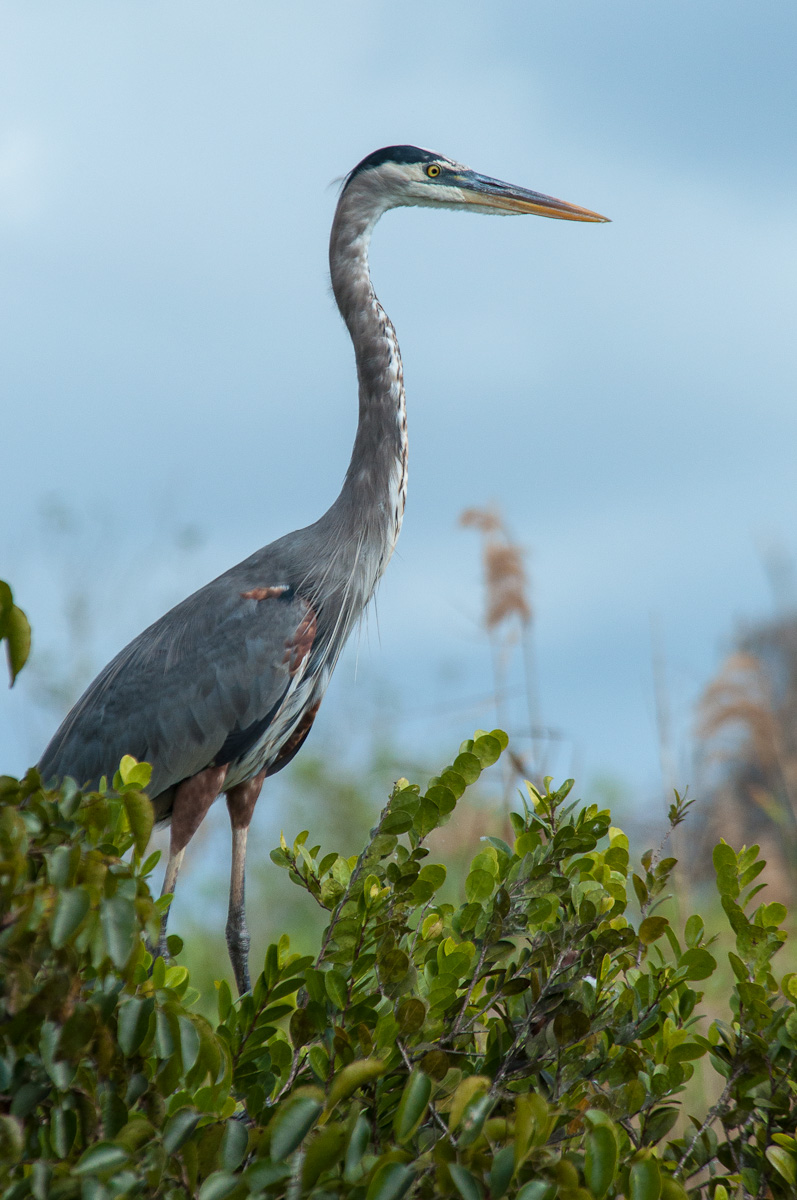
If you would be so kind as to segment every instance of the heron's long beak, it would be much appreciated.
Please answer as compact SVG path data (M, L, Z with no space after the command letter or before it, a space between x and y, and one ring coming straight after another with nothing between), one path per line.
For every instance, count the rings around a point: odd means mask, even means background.
M585 222L608 222L610 219L595 212L546 195L505 183L472 171L462 173L457 182L464 202L474 205L487 212L529 213L551 218Z

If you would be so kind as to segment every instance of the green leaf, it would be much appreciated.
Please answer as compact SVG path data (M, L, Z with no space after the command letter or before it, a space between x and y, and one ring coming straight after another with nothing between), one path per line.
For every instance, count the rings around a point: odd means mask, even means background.
M430 787L426 792L425 799L434 803L442 814L447 814L453 811L456 805L456 797L453 792L447 787L441 784L437 784Z
M249 1136L247 1127L243 1120L231 1119L227 1121L221 1147L221 1163L224 1170L233 1171L238 1170L246 1155L248 1146Z
M679 1109L673 1106L656 1108L651 1112L646 1113L644 1123L644 1135L642 1140L644 1145L651 1146L657 1143L668 1134L675 1124L679 1115ZM700 1057L699 1053L696 1057Z
M779 1174L793 1187L797 1182L797 1162L794 1155L778 1145L769 1145L766 1150L766 1157Z
M163 1145L168 1155L172 1155L184 1144L194 1131L202 1114L192 1108L182 1108L169 1118L163 1132Z
M706 1047L696 1042L686 1042L673 1047L669 1052L667 1056L667 1061L679 1063L686 1061L692 1061L703 1057L707 1051Z
M399 1143L407 1141L417 1130L425 1114L431 1094L432 1080L421 1071L416 1069L410 1076L405 1086L394 1118L393 1127L395 1135Z
M413 819L413 828L420 837L425 837L438 826L440 819L440 810L431 800L423 799L420 803Z
M419 794L419 788L411 786L398 786L391 797L391 811L403 810L409 812L413 816L417 810L420 801ZM398 781L406 785L407 781Z
M349 1183L356 1182L362 1173L361 1164L369 1143L371 1134L370 1124L364 1116L360 1115L357 1119L351 1133L345 1154L344 1167L344 1180Z
M399 983L407 974L410 967L410 961L408 955L402 950L395 948L386 952L380 961L381 974L384 981L390 983Z
M128 1058L138 1051L148 1032L151 1014L154 1010L154 1000L149 997L136 996L127 1000L120 1006L118 1020L117 1033L119 1046Z
M288 1099L278 1109L271 1126L271 1157L276 1161L280 1161L288 1157L299 1145L315 1124L325 1105L319 1100L307 1095Z
M495 1104L495 1100L488 1092L470 1101L466 1107L460 1123L460 1131L457 1139L458 1145L462 1148L470 1146L477 1140L481 1133L485 1122Z
M661 1192L661 1176L658 1163L654 1158L646 1157L632 1164L629 1175L630 1187L629 1200L660 1200Z
M396 1017L401 1033L405 1035L414 1033L422 1029L426 1018L426 1006L419 998L412 996L403 1000L396 1011Z
M51 884L57 888L63 889L69 886L80 860L80 852L77 846L62 845L54 848L48 857L47 868L48 877Z
M42 1063L58 1089L64 1091L68 1089L74 1077L76 1068L70 1063L57 1060L61 1029L59 1025L52 1021L47 1020L41 1026L39 1044Z
M500 741L495 737L489 734L486 734L475 739L473 746L473 752L478 759L483 770L497 761L502 752L502 747Z
M76 931L88 912L90 905L90 897L88 891L81 887L63 889L58 896L52 921L50 935L51 944L56 949L61 949Z
M322 1172L332 1170L339 1164L346 1139L346 1130L341 1124L330 1123L308 1142L302 1165L301 1179L303 1194L309 1194Z
M348 983L344 975L339 971L332 969L324 973L324 983L326 992L331 1002L338 1010L342 1010L346 1007L348 994Z
M482 768L479 758L474 754L469 752L465 752L458 755L455 759L452 765L454 771L462 777L468 785L472 784L479 778Z
M490 898L496 885L495 877L490 873L482 869L471 870L466 879L465 890L467 900L472 903L481 903Z
M618 1156L617 1138L612 1127L607 1124L598 1124L589 1130L586 1137L586 1149L584 1173L586 1183L596 1200L602 1200L614 1179Z
M718 872L723 869L731 868L735 871L737 868L737 856L731 846L723 840L714 847L712 856L715 869Z
M155 1050L159 1058L164 1059L171 1058L177 1050L179 1045L179 1029L174 1013L159 1007L156 1011L155 1040Z
M144 788L149 784L152 773L152 767L146 762L139 763L135 758L126 754L121 760L118 772L123 785Z
M17 676L27 660L31 644L31 627L24 612L11 602L11 592L6 583L0 583L3 590L3 602L0 608L0 640L6 640L6 653L10 678L10 686L13 686Z
M140 870L140 874L145 877L151 873L160 860L161 856L161 850L156 850L151 854L150 854L142 865Z
M683 1187L675 1180L671 1177L663 1176L662 1183L661 1200L688 1200L687 1194ZM715 1189L714 1200L723 1200L722 1196Z
M490 1077L471 1075L464 1078L457 1086L452 1097L449 1112L449 1128L453 1131L457 1129L467 1109L472 1102L487 1092L491 1084Z
M386 1070L386 1063L374 1058L355 1060L338 1071L332 1081L327 1101L327 1110L331 1110L341 1101L348 1098L360 1087L365 1086L383 1075Z
M0 1114L0 1161L9 1164L21 1158L24 1150L24 1127L21 1121L15 1117L5 1114Z
M128 819L135 843L136 852L140 855L144 853L150 838L154 823L154 811L148 798L140 792L134 791L124 794L123 801ZM148 764L139 764L136 769L140 770L145 767L151 774L151 769Z
M737 856L731 847L723 841L714 848L713 855L713 861L715 869L717 887L721 895L736 898L739 894L740 888L738 876L738 869Z
M693 948L685 951L678 963L679 969L686 968L685 979L695 981L710 978L717 966L716 961L708 951L702 948Z
M688 918L685 928L685 939L688 947L696 947L703 936L704 928L704 920L698 915L693 915Z
M467 1168L456 1164L449 1164L449 1173L459 1195L465 1200L482 1200L483 1190L480 1184Z
M197 1061L201 1050L201 1039L195 1026L188 1016L181 1013L178 1017L178 1022L183 1070L186 1072L190 1071Z
M397 1200L408 1191L415 1177L415 1172L411 1167L395 1162L388 1162L378 1168L368 1188L366 1195L366 1200Z
M255 1162L245 1170L242 1177L249 1189L250 1195L258 1195L263 1189L268 1188L288 1178L292 1173L291 1164L275 1164L271 1162L261 1160Z
M462 776L450 768L442 772L441 776L435 781L442 784L450 790L457 800L461 797L465 790L467 785Z
M531 900L527 907L526 912L527 921L530 927L537 926L546 921L558 907L558 898L554 896L540 896Z
M50 1140L57 1157L63 1160L67 1158L73 1146L77 1132L77 1116L74 1110L59 1108L54 1108L50 1123Z
M490 1194L493 1200L499 1200L506 1193L514 1173L514 1160L515 1154L513 1144L504 1147L494 1155L493 1162L489 1175Z
M379 833L372 841L370 845L369 860L382 860L390 856L393 852L396 846L398 840L396 834L387 834Z
M197 1200L223 1200L233 1192L238 1186L240 1181L235 1175L225 1171L216 1171L207 1177L199 1190Z
M635 873L632 876L632 882L637 899L642 908L649 901L649 893L646 885L639 875Z
M658 916L652 916L643 920L639 928L638 934L640 941L647 945L651 944L657 940L662 936L669 925L669 921L666 918Z
M133 903L122 895L117 894L100 902L100 917L109 956L116 967L121 969L126 965L135 947L137 928L135 909Z
M554 1035L560 1045L567 1045L580 1041L589 1031L591 1025L588 1017L580 1008L573 1011L561 1011L556 1014L553 1024Z
M380 827L381 831L386 834L402 834L412 827L413 819L412 814L404 810L399 809L388 813L381 822Z
M536 1180L524 1185L517 1194L516 1200L553 1200L557 1193L556 1185L548 1183L542 1180Z
M101 1142L87 1149L73 1168L75 1174L96 1174L108 1177L129 1162L129 1156L127 1152L117 1145L107 1142Z
M762 904L756 913L754 919L756 924L766 928L776 928L782 925L787 915L787 909L781 903L775 902L767 904Z
M451 1064L450 1058L446 1052L439 1049L434 1049L424 1054L420 1061L421 1069L434 1080L438 1082L444 1078Z
M218 999L219 1022L224 1024L232 1008L232 997L230 987L226 980L217 981Z

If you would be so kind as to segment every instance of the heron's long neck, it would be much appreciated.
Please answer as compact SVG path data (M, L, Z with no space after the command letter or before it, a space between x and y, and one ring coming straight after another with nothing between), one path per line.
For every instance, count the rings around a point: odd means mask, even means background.
M407 429L402 364L395 330L373 291L368 267L368 244L377 213L358 207L354 199L348 204L345 192L336 212L330 243L331 279L335 298L353 341L359 385L359 420L352 456L340 495L328 514L348 545L358 545L372 580L363 580L369 595L386 566L397 539L404 512L407 477Z

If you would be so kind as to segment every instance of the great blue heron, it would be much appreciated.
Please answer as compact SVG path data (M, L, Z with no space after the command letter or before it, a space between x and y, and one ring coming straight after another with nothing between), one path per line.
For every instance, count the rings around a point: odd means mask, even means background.
M226 937L239 994L250 988L244 890L247 831L265 777L281 769L294 757L308 735L336 662L351 631L372 596L397 541L405 504L407 477L407 428L401 358L394 328L373 291L367 252L373 227L386 210L403 206L431 206L494 214L529 213L574 221L603 222L607 218L583 208L483 176L445 157L413 146L390 146L365 157L345 178L331 230L330 261L332 290L354 345L359 386L359 421L351 459L339 497L317 522L271 543L187 598L139 635L106 666L69 713L38 763L44 778L71 776L83 783L114 772L124 754L153 765L150 793L158 820L171 822L170 851L162 892L173 893L186 846L219 794L225 793L232 827L232 872Z

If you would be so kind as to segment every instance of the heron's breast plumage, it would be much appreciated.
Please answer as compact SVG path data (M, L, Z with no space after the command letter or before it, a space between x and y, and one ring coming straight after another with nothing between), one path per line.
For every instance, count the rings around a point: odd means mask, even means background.
M380 562L379 576L384 571L394 550L402 525L407 496L408 462L408 438L406 400L402 360L395 328L375 295L373 301L376 319L380 325L385 344L384 351L384 371L383 386L388 409L391 414L387 419L395 422L394 436L390 439L393 444L393 460L389 467L386 506L386 534L384 551Z
M230 762L225 780L225 790L256 775L263 769L274 769L298 731L303 742L328 685L330 672L327 668L324 640L319 638L317 613L308 600L297 597L303 613L295 629L285 641L281 664L289 681L285 690L277 703L253 728L250 738L246 739L247 730L241 731L245 742ZM310 722L305 722L306 715L312 711Z

